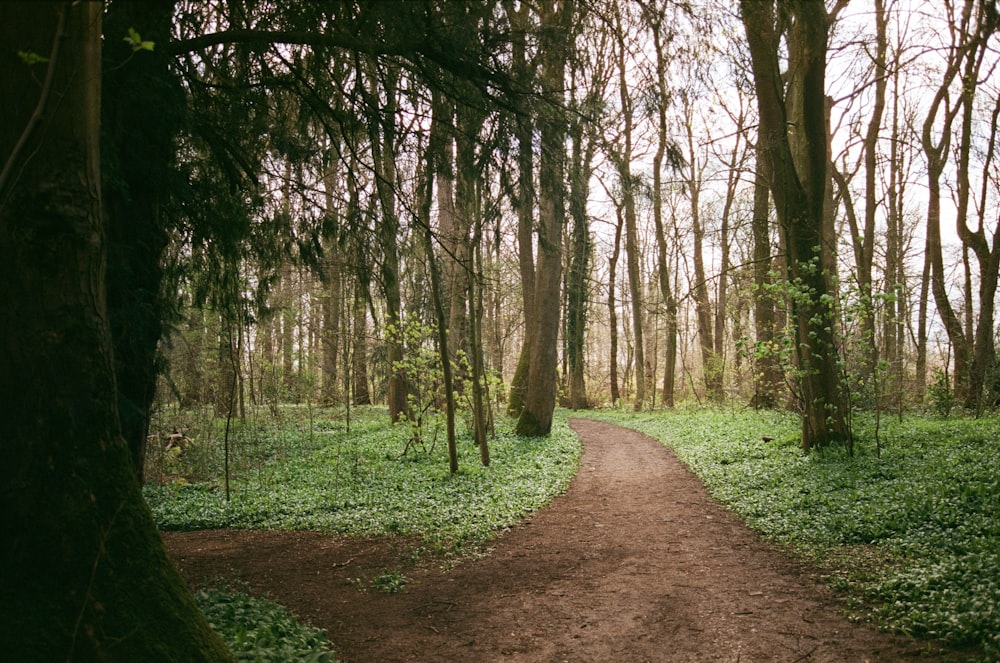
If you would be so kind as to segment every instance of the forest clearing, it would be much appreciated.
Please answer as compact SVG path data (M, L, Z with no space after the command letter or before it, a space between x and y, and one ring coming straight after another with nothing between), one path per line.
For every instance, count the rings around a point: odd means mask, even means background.
M192 661L476 657L768 660L933 657L993 661L1000 657L997 414L1000 410L1000 8L995 0L332 0L285 3L271 0L3 0L0 4L0 393L4 430L0 483L0 656L19 661ZM409 648L341 615L391 616ZM348 610L324 603L331 582Z
M629 416L611 411L587 414L645 431L676 450L668 453L651 438L594 420L569 420L583 442L582 456L560 414L553 448L502 438L489 468L476 464L448 479L444 448L406 452L406 432L384 426L385 412L362 415L352 436L336 432L324 416L311 444L302 411L284 423L285 441L266 441L275 431L260 431L256 446L243 437L230 508L217 476L200 487L172 478L148 496L172 557L195 587L222 585L277 600L309 624L324 629L340 661L518 660L523 661L748 661L787 660L836 661L986 661L996 657L998 568L995 460L1000 451L995 422L935 421L920 417L886 426L884 455L803 457L795 445L795 418L772 413L702 412ZM166 467L195 474L220 465L218 439ZM248 646L245 660L273 660L277 638ZM467 434L460 448L474 459L475 448ZM255 629L252 612L243 628Z

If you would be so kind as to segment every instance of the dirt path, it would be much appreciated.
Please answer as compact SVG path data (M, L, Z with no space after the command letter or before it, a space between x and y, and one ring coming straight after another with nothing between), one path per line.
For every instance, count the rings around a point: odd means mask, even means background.
M578 419L570 423L585 443L580 469L568 492L500 539L490 554L444 570L413 563L411 553L418 542L396 539L357 541L313 533L219 531L164 534L169 552L194 584L234 577L275 598L328 634L346 663L390 662L593 661L624 663L644 661L813 662L936 660L918 655L919 646L843 619L828 593L805 576L796 565L745 528L735 517L717 506L673 454L646 436L602 423ZM370 580L384 571L402 572L411 582L399 593L387 594L371 589Z

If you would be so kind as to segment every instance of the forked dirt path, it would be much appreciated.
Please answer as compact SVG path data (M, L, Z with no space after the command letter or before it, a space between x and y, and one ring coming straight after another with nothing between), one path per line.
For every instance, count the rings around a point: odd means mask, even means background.
M499 539L488 555L445 569L412 560L411 552L420 542L397 539L359 541L315 533L217 531L163 534L169 551L185 575L195 584L233 578L279 600L310 623L325 629L345 663L408 661L457 663L503 661L546 662L799 662L928 661L940 659L920 655L921 645L853 623L842 617L832 597L778 550L764 542L709 497L699 481L668 450L644 435L603 423L576 419L570 423L584 441L581 467L568 492ZM398 572L411 579L402 591L390 595L371 588L370 580L384 571Z

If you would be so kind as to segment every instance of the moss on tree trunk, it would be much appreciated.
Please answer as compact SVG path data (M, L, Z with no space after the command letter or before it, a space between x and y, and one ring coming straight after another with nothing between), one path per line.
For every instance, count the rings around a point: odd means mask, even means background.
M105 239L99 158L101 3L32 3L0 4L0 42L22 44L25 51L46 55L47 63L5 62L0 67L0 90L6 103L0 108L0 154L9 155L10 174L0 190L0 298L5 304L0 326L0 402L4 410L4 461L0 466L0 568L0 649L5 659L21 661L84 660L229 660L227 649L195 606L189 591L169 560L141 493L130 451L121 433L105 292ZM32 131L32 115L40 118ZM40 88L34 80L50 81Z

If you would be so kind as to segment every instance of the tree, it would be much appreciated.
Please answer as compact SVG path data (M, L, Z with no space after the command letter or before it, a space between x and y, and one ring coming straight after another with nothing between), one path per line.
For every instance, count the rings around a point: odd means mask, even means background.
M550 432L556 399L557 377L557 339L559 331L562 241L565 213L565 153L566 119L564 114L565 102L565 73L573 36L572 24L576 13L575 3L569 0L562 1L544 0L537 5L540 16L539 57L541 64L540 84L543 98L539 111L540 142L541 148L539 186L538 258L535 278L534 315L535 326L532 332L529 368L523 408L518 419L516 430L519 435L534 436L546 435Z
M515 138L517 146L517 183L512 202L517 216L517 252L521 286L524 327L523 341L509 391L508 414L519 417L523 409L535 329L535 266L533 236L533 215L535 200L533 142L534 120L528 100L532 97L527 93L534 88L535 70L534 60L528 56L527 38L531 23L529 3L522 3L516 8L511 0L504 2L511 28L511 73L516 85L520 88L522 101L513 118Z
M643 325L643 278L640 272L640 249L638 237L638 227L636 197L639 182L638 178L633 176L631 164L633 158L634 120L633 101L629 92L627 64L627 52L621 6L615 17L616 60L621 119L623 123L620 139L621 143L612 147L611 157L615 164L622 196L622 203L624 212L626 261L632 317L636 392L634 402L635 411L640 411L645 404L646 396L645 355Z
M616 299L617 270L621 247L621 238L624 225L624 215L620 205L616 205L616 218L615 231L612 252L608 259L608 292L607 297L609 336L609 368L610 398L612 405L617 405L621 398L618 374L618 322L617 313L618 305Z
M694 126L694 105L699 102L689 93L684 93L684 103L686 142L688 157L687 171L684 175L684 186L690 205L691 230L693 237L693 270L691 288L695 304L698 334L701 353L703 374L706 390L710 399L715 402L721 402L723 381L722 365L715 351L715 343L713 339L712 308L709 300L708 283L704 262L704 226L701 216L701 195L707 158L699 155L699 150L695 143Z
M588 323L591 266L593 259L593 246L587 209L593 166L598 139L595 135L595 115L608 78L598 61L590 74L589 86L571 119L569 133L572 144L569 171L569 209L571 228L568 240L569 256L566 284L565 346L569 371L569 401L571 409L585 409L589 407L585 379L585 339ZM583 71L575 68L574 75L586 76ZM606 37L604 32L597 37L603 41Z
M976 9L972 47L966 53L959 106L962 110L962 122L959 134L957 161L957 200L956 229L962 244L966 271L965 336L966 353L970 356L967 376L955 375L964 385L963 405L970 410L979 411L986 380L986 373L994 359L994 313L1000 263L1000 222L995 226L992 238L987 237L986 212L990 189L991 172L997 137L997 124L1000 113L1000 103L994 103L988 124L978 205L973 210L971 165L977 94L980 88L981 71L989 40L1000 26L1000 16L991 3L979 3ZM973 324L973 289L968 256L971 251L977 260L979 280L978 292L979 316L977 323ZM975 221L975 226L970 226L970 218ZM957 359L959 344L955 343ZM990 79L992 71L984 77Z
M655 105L657 143L653 163L652 199L654 226L657 248L657 278L666 318L665 331L664 376L662 391L662 402L667 407L674 407L675 368L677 352L677 307L676 298L670 279L670 267L663 214L663 171L665 158L671 167L680 166L680 156L675 146L671 143L667 123L667 101L669 94L667 79L668 60L665 41L669 38L664 33L665 9L653 3L643 4L644 18L652 33L655 55L655 98L659 101Z
M758 146L757 151L757 167L754 180L753 215L752 224L753 246L753 285L755 292L754 317L757 364L754 377L755 390L752 402L755 407L772 408L777 406L783 378L780 361L777 316L775 308L775 298L772 294L774 278L772 272L772 251L770 235L769 192L770 174L767 169L769 163Z
M785 237L791 294L791 316L794 329L802 415L801 443L804 450L836 443L850 445L849 404L842 381L834 335L834 292L830 283L830 256L823 251L823 230L827 180L827 140L825 74L828 19L822 0L801 0L785 3L768 2L741 0L741 10L750 52L759 113L758 153L764 157L771 177L770 187L782 233ZM793 81L786 93L779 65L781 26L788 24L787 46ZM796 115L791 117L788 97L797 94ZM794 127L794 146L788 127Z
M142 41L152 41L154 48L133 54L132 47L125 39L108 40L104 55L106 75L102 87L103 173L108 255L107 281L109 318L113 342L122 432L130 448L136 473L142 481L149 415L155 391L157 348L168 306L161 290L164 277L162 257L169 239L169 190L174 186L175 138L182 118L185 103L178 83L169 72L169 60L154 46L169 38L174 0L158 0L154 2L115 2L106 13L105 26L108 34L128 34L129 27L140 32Z
M396 165L397 133L397 91L400 73L398 63L390 61L384 63L369 59L357 73L369 88L363 91L372 158L373 172L381 214L378 233L379 245L382 253L379 269L380 280L387 309L387 323L399 331L402 327L402 305L400 287L400 269L397 243L400 229L397 207L397 170ZM396 367L403 358L402 342L389 342L387 361L390 368L388 400L390 416L395 421L407 414L407 388L405 378Z
M170 563L141 493L128 444L121 434L104 276L106 230L102 206L100 150L102 4L25 2L0 4L0 42L8 46L0 72L0 86L5 98L0 126L0 154L6 155L0 182L0 288L5 304L0 359L0 395L7 413L6 460L1 471L4 539L2 560L6 578L0 591L4 613L0 634L6 656L20 660L223 660L230 657L198 611L187 588Z

